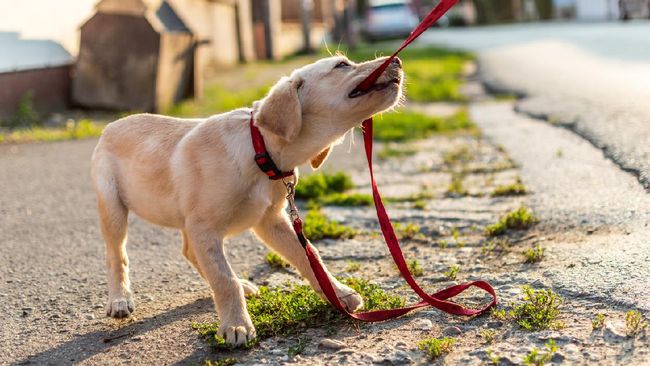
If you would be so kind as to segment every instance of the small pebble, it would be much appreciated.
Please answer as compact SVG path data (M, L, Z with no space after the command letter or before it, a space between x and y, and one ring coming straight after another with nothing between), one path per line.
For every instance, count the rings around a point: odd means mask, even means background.
M415 329L420 330L428 331L432 329L433 325L431 320L427 319L417 319L414 323L414 325Z
M323 338L319 343L319 346L325 348L337 350L347 347L345 343L341 341L327 338Z

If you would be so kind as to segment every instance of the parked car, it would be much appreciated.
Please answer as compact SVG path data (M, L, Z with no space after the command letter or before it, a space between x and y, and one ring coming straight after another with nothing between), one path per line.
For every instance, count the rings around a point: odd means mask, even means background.
M401 37L408 36L414 27L420 22L416 11L411 1L405 0L370 0L364 18L362 32L365 38L371 41L387 38Z
M650 18L650 0L619 0L619 4L620 18L623 20L629 20L633 18Z

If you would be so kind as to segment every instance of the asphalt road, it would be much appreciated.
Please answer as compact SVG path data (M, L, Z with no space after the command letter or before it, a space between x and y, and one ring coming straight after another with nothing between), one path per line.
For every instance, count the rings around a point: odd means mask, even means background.
M519 111L544 118L569 128L595 145L622 168L636 175L646 190L650 189L650 97L650 22L634 22L630 23L587 23L583 24L563 23L510 25L480 28L437 30L428 32L423 36L422 43L432 43L472 50L478 54L480 75L487 85L496 90L526 95L516 106Z

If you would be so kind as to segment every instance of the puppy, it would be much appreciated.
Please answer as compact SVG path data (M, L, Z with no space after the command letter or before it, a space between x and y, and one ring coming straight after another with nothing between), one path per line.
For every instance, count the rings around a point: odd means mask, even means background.
M97 199L102 234L105 240L108 272L108 293L107 316L119 318L128 316L135 310L128 273L129 263L126 251L128 213L132 212L154 224L179 229L182 235L183 254L210 286L220 323L219 333L228 344L241 345L255 337L256 333L246 308L244 294L258 290L250 282L239 280L224 256L224 240L249 228L270 248L297 269L318 294L322 292L290 223L285 207L286 190L282 182L268 179L255 163L249 123L252 115L264 138L268 151L280 170L289 171L309 161L315 170L325 161L334 143L348 131L370 116L393 107L402 96L403 75L399 58L393 61L369 92L350 95L351 91L386 58L357 64L341 56L325 58L296 70L288 77L283 77L262 100L254 103L252 108L244 108L202 119L183 119L147 114L137 114L115 121L106 127L92 155L92 178ZM361 296L329 275L338 296L351 312L362 306Z

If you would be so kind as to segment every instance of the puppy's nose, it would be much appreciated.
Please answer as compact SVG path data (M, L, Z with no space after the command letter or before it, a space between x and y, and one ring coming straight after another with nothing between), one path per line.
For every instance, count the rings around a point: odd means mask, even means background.
M398 57L396 57L392 59L391 64L392 64L400 68L402 67L402 62L400 58Z

